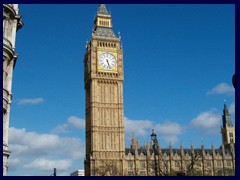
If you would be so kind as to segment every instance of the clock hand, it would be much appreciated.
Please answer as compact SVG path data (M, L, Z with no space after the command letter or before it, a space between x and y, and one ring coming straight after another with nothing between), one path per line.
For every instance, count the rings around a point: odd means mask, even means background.
M107 62L110 69L110 67L109 62L107 58L106 60Z

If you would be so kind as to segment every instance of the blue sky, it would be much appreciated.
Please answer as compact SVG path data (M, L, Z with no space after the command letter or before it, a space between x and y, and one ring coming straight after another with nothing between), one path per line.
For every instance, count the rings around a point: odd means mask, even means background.
M221 144L220 126L224 99L229 108L234 125L235 123L235 92L231 82L235 69L235 46L234 5L168 5L164 4L142 5L107 4L107 9L112 13L113 27L115 34L120 32L124 53L124 105L125 127L125 143L128 148L132 134L143 144L150 141L151 129L155 129L162 147L167 148L171 140L174 148L179 148L181 141L185 148L190 148L192 142L197 149L203 142L206 148L210 148L213 142L217 149ZM83 79L83 59L87 40L90 40L93 27L93 22L99 5L95 4L61 5L29 5L25 4L18 7L24 23L23 28L17 33L16 50L19 55L13 75L13 101L11 107L9 147L12 152L9 161L9 170L8 175L51 175L55 166L59 175L68 175L77 169L83 169L83 162L85 154L85 93Z

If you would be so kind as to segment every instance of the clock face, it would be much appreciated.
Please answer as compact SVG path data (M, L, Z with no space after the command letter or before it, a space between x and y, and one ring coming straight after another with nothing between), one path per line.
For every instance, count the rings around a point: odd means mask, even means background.
M117 62L115 56L109 53L102 53L99 57L99 64L102 68L106 70L110 70L114 69L117 65Z

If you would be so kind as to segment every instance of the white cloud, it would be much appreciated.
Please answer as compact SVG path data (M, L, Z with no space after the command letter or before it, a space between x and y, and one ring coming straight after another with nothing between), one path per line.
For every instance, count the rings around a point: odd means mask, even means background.
M42 170L48 170L56 168L58 170L64 170L69 168L72 164L72 160L68 159L64 160L51 160L43 158L40 158L33 160L31 163L27 164L24 165L24 168L28 168L33 169L31 168Z
M158 124L154 127L156 128L156 132L160 133L158 134L169 135L176 135L181 134L183 133L183 129L180 124L173 122L169 121L165 121L165 122L161 124Z
M10 161L8 161L8 166L12 168L11 169L12 171L16 170L16 167L22 164L19 163L21 163L21 159L16 157L17 158L12 159L12 157Z
M74 149L79 149L77 148L84 149L81 147L83 144L80 139L76 138L61 137L57 135L51 134L41 134L34 132L27 132L26 129L17 129L13 127L10 128L9 137L9 145L14 152L14 154L22 154L27 153L30 155L53 155L51 154L58 155L65 154L65 156L68 156L72 158L73 154L76 159L77 158L84 157L83 156L83 151L78 151L79 153L79 157L77 157L74 155L75 153Z
M178 142L178 135L183 133L184 132L184 128L179 124L174 122L168 121L163 122L165 123L159 124L161 123L156 124L152 121L148 120L131 120L126 117L125 118L125 133L128 138L132 136L132 133L134 133L134 136L137 137L142 137L139 139L143 139L145 141L150 142L150 135L152 131L152 129L154 129L158 136L157 136L160 141L163 141L167 143L171 142L173 144L177 142ZM129 143L128 141L127 144Z
M77 118L79 117L72 116L68 118L68 122L75 127L80 129L84 129L85 127L85 120L83 119Z
M85 129L85 119L82 119L75 116L71 116L67 119L67 123L66 123L59 125L52 130L51 133L56 134L64 133L69 132L70 132L70 129L73 128L81 129Z
M225 83L221 83L219 84L207 92L207 95L218 95L222 94L231 95L234 93L234 88L231 86Z
M194 127L204 129L209 131L206 132L212 131L214 129L218 129L219 132L221 117L220 113L219 115L215 110L209 110L211 111L204 112L198 115L196 118L192 119L191 123L190 124Z
M56 134L64 133L68 131L69 127L69 125L67 124L61 124L63 125L59 125L52 130L51 133Z
M66 169L71 167L73 161L78 161L84 158L85 154L85 144L79 138L63 137L53 134L43 134L35 132L30 132L25 129L18 129L10 126L9 133L9 148L11 152L11 155L9 159L9 171L18 170L24 174L24 168L40 169L44 171L44 165L47 168L57 163L59 170L64 170L69 173L73 170Z
M148 133L151 133L151 129L153 126L153 122L148 120L131 120L126 117L125 118L125 134L128 135L132 135L133 132L135 136L139 136L143 137L150 134Z
M184 132L184 128L179 124L174 122L168 121L166 121L161 124L157 124L155 127L156 133L159 134L159 140L168 143L172 142L170 143L174 144L177 143L179 141L178 136Z
M23 99L19 99L17 100L17 104L21 105L25 104L29 104L34 105L39 104L44 102L44 99L42 98L26 99L27 98Z

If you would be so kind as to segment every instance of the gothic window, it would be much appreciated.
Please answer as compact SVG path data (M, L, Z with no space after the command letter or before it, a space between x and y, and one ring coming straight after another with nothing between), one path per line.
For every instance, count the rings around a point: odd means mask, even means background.
M128 168L131 169L133 168L133 163L134 162L130 161L128 163Z
M102 132L100 135L101 135L101 141L102 139L101 146L102 144L101 149L102 150L104 150L104 142L103 144L104 140Z
M106 85L105 87L103 83L103 102L106 102L105 98L106 92L105 94L106 90ZM104 117L106 117L105 114L105 110L104 113Z
M231 166L231 161L227 161L227 166Z
M221 167L221 161L217 161L217 166L220 167Z
M179 162L175 162L175 167L179 167Z
M207 167L211 167L211 162L209 160L207 163Z
M144 161L140 161L140 166L141 168L145 168L145 162Z
M230 135L228 136L233 137L233 133L232 132L228 134Z

